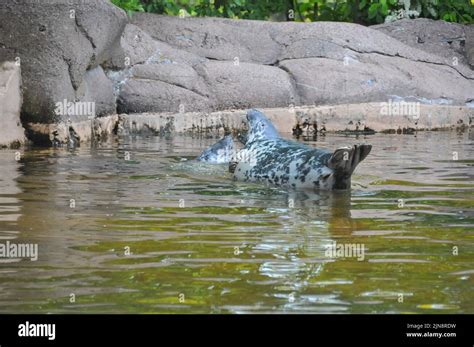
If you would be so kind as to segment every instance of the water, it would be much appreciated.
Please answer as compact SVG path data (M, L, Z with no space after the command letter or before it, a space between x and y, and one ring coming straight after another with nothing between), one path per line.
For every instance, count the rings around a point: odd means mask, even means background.
M216 140L178 136L171 138L149 137L124 137L91 147L83 146L74 150L35 148L24 149L21 161L15 161L15 150L0 150L0 242L38 243L39 260L0 259L0 312L5 313L337 313L474 313L474 221L473 142L468 133L435 132L412 135L374 135L363 138L330 134L308 144L329 148L366 141L373 145L373 151L356 171L351 192L302 193L232 181L224 166L195 163L190 159ZM329 258L325 250L334 242L341 244L357 243L364 246L365 252L362 262L355 257Z

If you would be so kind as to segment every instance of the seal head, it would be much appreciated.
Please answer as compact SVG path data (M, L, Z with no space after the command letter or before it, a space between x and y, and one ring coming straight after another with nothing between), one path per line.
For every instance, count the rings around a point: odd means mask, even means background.
M230 162L234 152L234 143L231 135L227 135L216 143L203 151L195 160L211 163L226 163Z
M255 109L250 109L247 113L246 117L248 122L248 126L249 128L247 136L246 143L249 143L256 140L267 139L274 139L280 137L279 133L269 119L261 112Z

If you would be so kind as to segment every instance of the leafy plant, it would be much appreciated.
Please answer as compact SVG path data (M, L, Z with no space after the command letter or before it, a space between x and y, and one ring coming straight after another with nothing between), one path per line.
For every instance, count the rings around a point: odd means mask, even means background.
M140 0L111 0L112 3L117 6L120 7L126 11L129 16L131 16L134 11L137 12L141 12L145 11L144 7Z
M415 18L419 17L437 19L460 23L473 23L474 13L474 0L322 0L175 0L112 0L113 3L129 12L136 11L143 11L171 15L207 16L233 18L271 20L320 21L336 21L353 22L365 25L369 25L406 18Z

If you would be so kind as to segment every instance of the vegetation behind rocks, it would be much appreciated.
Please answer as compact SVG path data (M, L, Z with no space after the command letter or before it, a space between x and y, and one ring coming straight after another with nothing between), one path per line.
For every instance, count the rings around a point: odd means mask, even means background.
M179 16L203 16L282 21L286 20L303 21L331 21L352 22L367 25L379 24L405 18L426 18L466 24L473 23L474 13L474 0L346 0L340 1L320 0L187 0L111 0L114 4L124 9L130 14L134 11L147 12Z

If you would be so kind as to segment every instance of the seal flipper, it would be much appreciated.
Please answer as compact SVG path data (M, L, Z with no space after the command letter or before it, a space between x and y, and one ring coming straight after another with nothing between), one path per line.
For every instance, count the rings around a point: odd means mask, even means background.
M334 189L348 189L351 185L351 176L359 163L367 157L371 150L372 146L365 144L360 145L355 145L351 147L345 147L337 149L329 158L327 166L334 170Z

